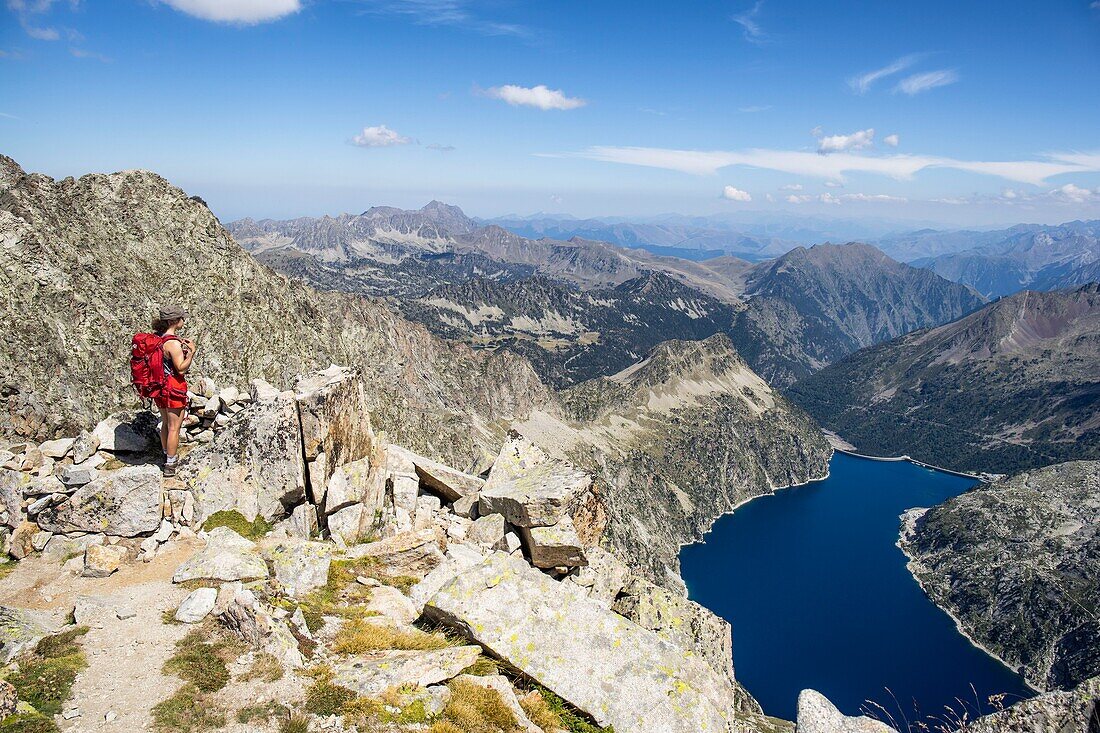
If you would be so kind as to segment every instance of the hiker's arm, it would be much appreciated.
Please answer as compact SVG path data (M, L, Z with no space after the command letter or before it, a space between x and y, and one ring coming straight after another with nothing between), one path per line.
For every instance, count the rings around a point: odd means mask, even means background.
M177 341L170 341L165 344L165 349L172 361L173 366L177 373L182 374L186 373L190 366L195 353L193 349L186 349Z

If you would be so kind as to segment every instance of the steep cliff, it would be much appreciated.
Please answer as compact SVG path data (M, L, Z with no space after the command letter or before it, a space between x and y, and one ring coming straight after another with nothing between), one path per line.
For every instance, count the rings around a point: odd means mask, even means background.
M1013 666L1022 667L1029 682L1042 689L1069 689L1100 673L1100 525L1100 461L1080 461L1049 466L984 485L928 510L912 510L904 516L900 545L910 558L909 568L931 598L957 618L965 632Z

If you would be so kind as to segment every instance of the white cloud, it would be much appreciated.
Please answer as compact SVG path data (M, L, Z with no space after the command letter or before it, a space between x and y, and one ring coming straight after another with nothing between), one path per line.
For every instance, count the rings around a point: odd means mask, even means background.
M1100 191L1095 192L1087 188L1081 188L1072 183L1068 183L1050 192L1053 197L1062 198L1073 203L1084 203L1090 201L1095 197L1100 196Z
M803 185L798 183L788 184L779 187L780 191L803 191Z
M362 147L385 147L408 144L413 142L411 138L403 136L383 125L364 127L361 133L357 134L351 139L354 145Z
M811 197L809 196L792 195L787 196L785 200L789 203L798 204L811 199Z
M823 185L829 188L843 188L844 184L838 181L826 180Z
M884 137L883 142L887 145L891 147L898 147L900 140L898 134L892 134Z
M819 195L818 200L822 203L834 205L840 205L841 202L839 198L835 197L830 193L827 192Z
M752 201L751 195L746 191L738 189L730 185L724 186L722 197L728 200L743 202L748 202Z
M696 175L714 175L724 167L741 166L778 171L792 176L813 177L841 183L848 172L867 172L906 181L927 168L947 168L989 175L1017 182L1040 185L1048 178L1062 174L1100 171L1100 154L1083 153L1047 154L1045 160L989 161L970 161L945 157L898 154L877 156L852 154L843 152L826 155L796 150L749 149L737 151L700 151L637 147L594 146L565 156L678 171ZM547 157L564 157L552 154Z
M529 106L544 110L570 110L585 106L587 103L585 99L567 97L561 90L552 90L543 84L530 88L514 85L504 85L499 87L494 87L484 91L487 96L504 101L510 105L517 106Z
M875 82L909 68L922 57L918 54L911 54L900 58L888 65L850 78L848 84L856 94L865 94Z
M839 198L845 201L868 202L905 202L909 199L883 194L873 194L855 193L853 194L842 194Z
M1017 192L1010 188L1004 188L1001 194L1002 198L1010 200L1018 198Z
M772 194L771 193L767 193L766 192L765 197L768 202L774 202L775 200Z
M755 44L761 45L767 42L768 36L763 30L757 19L763 5L762 0L758 0L752 8L738 15L732 16L732 20L741 26L743 30L744 38L748 41Z
M819 138L818 153L825 154L850 150L858 150L873 146L874 142L874 128L854 132L848 135L820 136L820 128L815 128L814 133Z
M299 11L302 6L300 0L160 0L164 3L181 12L204 20L228 23L255 24L276 20Z
M902 80L894 90L899 91L911 96L932 89L952 84L960 80L956 70L943 69L911 75Z

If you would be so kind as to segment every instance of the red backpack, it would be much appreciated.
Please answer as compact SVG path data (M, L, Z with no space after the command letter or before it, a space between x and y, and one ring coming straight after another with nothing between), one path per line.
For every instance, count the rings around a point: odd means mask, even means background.
M150 333L138 333L133 336L130 365L132 383L139 396L144 399L154 399L166 388L166 377L163 348L164 343L169 340L181 340L174 336L160 336Z

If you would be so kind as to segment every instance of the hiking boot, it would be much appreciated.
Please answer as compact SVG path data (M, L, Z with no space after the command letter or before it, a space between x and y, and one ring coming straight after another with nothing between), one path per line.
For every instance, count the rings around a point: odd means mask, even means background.
M177 467L178 467L176 463L170 464L165 463L165 464L162 470L162 475L165 477L175 477L177 474Z

